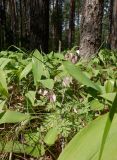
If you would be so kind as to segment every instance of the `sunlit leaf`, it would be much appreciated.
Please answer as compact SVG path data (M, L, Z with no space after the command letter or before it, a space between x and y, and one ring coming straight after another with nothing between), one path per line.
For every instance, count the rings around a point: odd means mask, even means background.
M6 58L0 58L0 68L3 69L4 69L4 68L11 60L12 59Z
M54 85L54 80L52 79L47 79L43 80L40 80L40 81L43 85L45 87L49 89L53 89Z
M114 90L114 81L112 80L108 80L106 81L104 87L105 85L105 89L106 93L112 93Z
M37 50L35 50L35 51L32 58L32 68L34 79L35 85L37 85L39 81L40 80L42 75L43 75L43 57L39 51Z
M100 92L101 92L101 90L99 86L93 82L84 74L82 73L84 72L80 71L81 70L70 62L68 61L64 62L63 64L65 68L71 76L73 76L76 80L82 84L92 88Z
M26 78L26 77L28 74L32 69L32 62L30 62L24 69L21 73L20 76L19 80L20 79L21 81L22 78Z
M48 145L50 146L54 144L57 139L58 135L58 130L55 126L55 128L51 128L47 133L44 139L44 142Z
M100 148L102 138L105 125L108 115L109 114L105 114L107 115L101 116L92 122L86 127L77 134L76 135L65 148L58 158L58 160L98 160ZM115 115L109 134L107 139L102 157L102 160L116 160L117 154L116 155L117 147L117 115Z
M1 69L0 70L0 93L5 96L8 96L8 90L7 85L5 72Z
M98 99L95 99L90 102L91 108L91 110L97 111L98 110L102 110L104 107L105 106L101 103L100 103Z
M99 160L101 160L102 154L104 149L108 134L109 134L110 128L112 124L113 119L116 112L117 106L117 93L113 103L108 116L107 119L104 131L102 140L100 152L99 156Z
M14 111L6 110L8 111L4 111L0 113L0 124L7 123L16 123L24 121L31 118L29 114L26 114Z
M111 102L113 102L116 95L116 92L112 92L114 93L107 93L100 95L102 97L107 100Z

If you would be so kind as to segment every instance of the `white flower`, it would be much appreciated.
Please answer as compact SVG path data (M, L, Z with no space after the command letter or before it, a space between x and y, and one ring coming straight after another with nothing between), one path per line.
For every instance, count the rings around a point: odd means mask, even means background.
M48 91L46 90L43 91L43 96L46 96L48 93Z
M79 56L80 55L80 51L78 50L76 50L76 52L78 55Z
M49 93L48 92L47 90L43 90L41 89L37 92L43 96L45 96Z

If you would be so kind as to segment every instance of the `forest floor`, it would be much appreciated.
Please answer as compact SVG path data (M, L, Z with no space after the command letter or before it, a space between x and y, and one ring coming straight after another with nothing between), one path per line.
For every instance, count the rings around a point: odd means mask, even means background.
M42 54L37 50L29 54L19 49L15 51L1 51L0 54L0 110L0 152L1 150L0 159L4 160L57 160L61 152L76 133L83 129L87 124L95 119L99 116L109 111L110 101L109 93L114 93L117 89L117 54L107 50L101 50L97 56L88 62L80 60L75 50L65 51L62 53L49 53L48 55Z

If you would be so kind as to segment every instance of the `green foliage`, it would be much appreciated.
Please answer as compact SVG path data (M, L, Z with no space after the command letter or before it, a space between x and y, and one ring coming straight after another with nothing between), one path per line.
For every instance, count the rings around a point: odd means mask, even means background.
M44 139L44 141L47 145L51 145L50 146L54 144L57 139L58 133L57 127L55 128L51 128L46 135Z
M64 62L64 65L66 69L72 77L74 77L76 80L82 84L92 88L98 91L100 91L100 90L99 86L94 83L95 82L90 81L90 79L81 72L78 67L75 67L72 63L68 62Z
M110 128L112 124L113 119L117 109L117 93L113 103L108 116L107 119L104 131L102 140L100 152L99 156L99 160L101 160L102 155L104 148L107 138L108 134L109 134ZM116 129L117 131L117 128Z
M0 124L7 123L16 123L24 121L31 118L30 117L30 116L19 112L7 110L8 111L4 111L0 113Z
M59 147L63 148L72 138L72 137L94 119L103 114L109 111L115 98L117 90L117 83L116 79L117 75L116 66L117 68L116 60L117 58L115 53L110 53L109 51L105 50L100 51L99 55L89 62L87 63L80 60L75 64L72 64L72 59L66 60L65 62L64 53L54 53L52 52L47 55L42 55L37 49L29 56L22 51L18 49L14 52L10 51L1 51L0 55L0 124L6 125L0 136L1 141L0 146L0 150L4 152L8 152L28 154L37 158L45 154L47 147L50 149L61 139L63 140ZM70 51L71 56L76 55L75 48ZM84 135L85 137L85 131L82 131Z
M108 114L101 116L92 122L90 124L77 134L76 135L66 147L58 159L59 160L79 160L77 159L84 160L90 160L90 159L94 160L98 160L99 156L100 146L106 121L108 116ZM115 116L107 139L106 142L104 149L104 151L102 157L103 160L107 160L116 159L116 155L117 139L116 135L117 133L117 129L116 125L117 121L117 116Z
M6 77L5 73L1 68L0 70L0 77L1 75L0 82L0 93L4 96L8 96L8 90L6 81Z

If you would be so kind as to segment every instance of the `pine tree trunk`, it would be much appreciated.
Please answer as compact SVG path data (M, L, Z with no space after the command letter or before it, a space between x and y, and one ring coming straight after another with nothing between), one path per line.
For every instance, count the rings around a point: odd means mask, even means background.
M109 35L110 41L110 47L112 50L116 50L117 48L117 0L111 0L110 9L110 37Z
M62 41L62 0L57 0L53 1L53 11L51 19L52 23L51 21L52 25L52 47L53 51L58 51L59 47L59 42Z
M75 0L70 0L70 14L69 27L69 31L68 40L68 44L69 48L71 48L73 43L74 43L74 39L75 25Z
M99 48L101 44L101 36L102 26L103 10L104 0L85 0L83 9L82 13L81 24L81 31L80 48L80 53L81 57L86 59L90 58L94 55L95 55Z
M49 31L49 0L30 0L30 33L31 31L30 45L31 49L35 49L36 48L46 53L48 52L48 47Z

